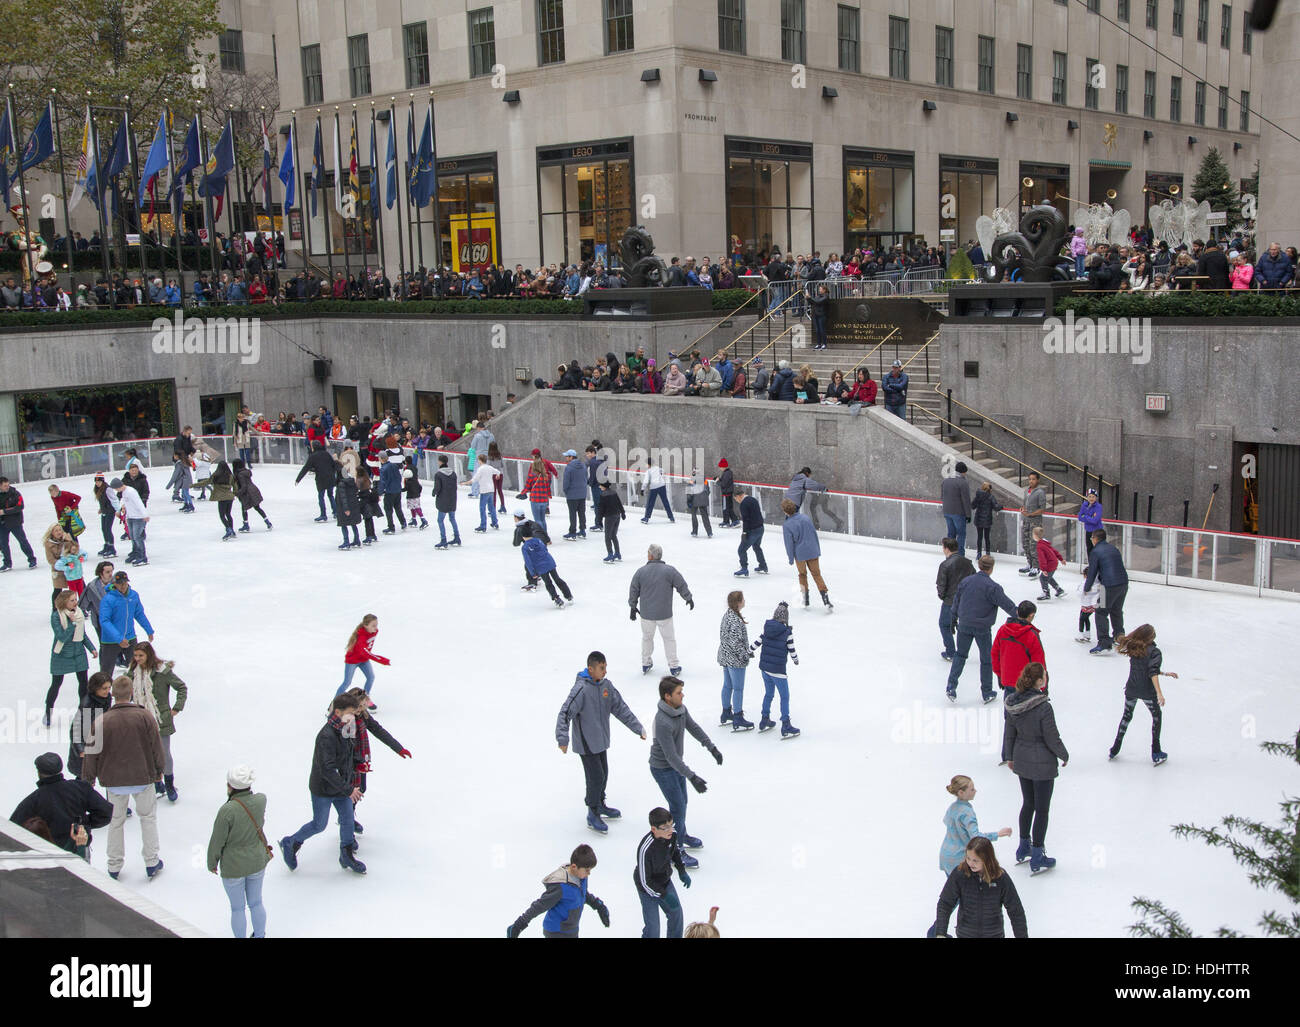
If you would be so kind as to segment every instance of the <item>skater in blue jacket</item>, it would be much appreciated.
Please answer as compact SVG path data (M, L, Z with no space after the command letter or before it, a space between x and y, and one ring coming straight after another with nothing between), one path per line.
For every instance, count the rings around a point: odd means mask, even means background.
M523 527L522 554L526 571L531 580L541 579L557 608L563 608L566 600L572 605L573 598L568 586L558 575L555 562L543 541L534 535L532 522L526 522ZM563 600L557 593L557 587L563 595Z
M574 849L567 867L563 865L543 879L544 893L506 929L506 938L516 938L539 915L545 913L542 932L546 938L578 938L583 906L590 906L596 913L605 927L609 927L610 921L608 909L599 898L588 893L588 877L598 863L592 847L584 844Z
M782 601L776 608L772 618L765 622L761 635L751 644L751 650L757 651L761 648L759 664L765 687L759 731L764 732L776 726L770 718L771 707L774 691L780 691L781 736L783 740L796 737L801 733L790 722L787 670L787 655L797 666L799 661L794 647L792 631L788 623L788 604Z
M946 834L941 847L939 865L942 872L948 876L963 863L968 843L976 837L983 837L992 842L1002 837L1009 837L1012 833L1009 827L993 832L981 832L971 801L976 793L973 781L965 775L955 775L946 789L955 799L944 814Z

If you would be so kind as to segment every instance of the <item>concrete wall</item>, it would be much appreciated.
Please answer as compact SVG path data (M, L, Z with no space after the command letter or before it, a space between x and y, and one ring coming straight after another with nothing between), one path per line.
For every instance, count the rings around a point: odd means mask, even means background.
M1240 471L1231 464L1234 441L1300 445L1300 399L1292 386L1300 377L1300 325L1245 325L1226 322L1191 326L1153 324L1150 362L1139 365L1123 354L1090 355L1046 352L1042 325L1007 326L945 325L941 331L942 381L959 401L1022 432L1025 436L1078 464L1086 464L1120 484L1119 517L1130 517L1133 490L1140 493L1140 514L1144 520L1148 493L1154 496L1154 521L1181 524L1184 500L1191 500L1190 522L1201 524L1215 483L1222 484L1207 526L1228 529L1233 475ZM1169 414L1146 413L1145 395L1159 392L1172 396ZM979 361L979 378L963 378L964 361ZM989 433L995 444L1008 449L1005 432ZM1025 460L1045 459L1028 448ZM955 407L953 419L971 414Z

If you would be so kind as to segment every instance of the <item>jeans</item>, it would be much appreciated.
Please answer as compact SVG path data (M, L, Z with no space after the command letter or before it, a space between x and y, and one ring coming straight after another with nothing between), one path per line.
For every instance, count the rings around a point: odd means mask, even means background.
M329 516L336 515L334 485L324 489L318 489L318 500L321 518L327 516L325 508L325 500L328 495L330 509Z
M643 666L651 666L655 630L657 626L663 642L665 653L670 669L679 666L673 621L671 617L663 620L653 620L642 617L640 620L642 635L641 653Z
M480 493L479 497L480 529L486 530L489 515L493 527L498 528L498 522L496 514L495 497L492 491Z
M1152 753L1161 752L1160 737L1162 718L1162 712L1157 699L1151 698L1140 699L1134 698L1126 698L1123 713L1118 728L1112 751L1118 752L1130 723L1136 706L1139 701L1143 702L1151 715L1152 725Z
M592 529L597 530L602 529L603 521L600 511L600 500L602 491L599 485L589 485L592 500L594 521Z
M1076 279L1081 279L1085 277L1085 254L1076 254L1074 257Z
M823 347L827 344L826 327L826 316L813 316L812 320L816 346Z
M549 506L548 502L536 502L530 501L530 510L532 515L531 519L541 527L544 532L546 531L546 516Z
M638 889L642 910L644 927L641 937L645 939L656 939L660 937L659 911L662 909L667 918L668 926L667 938L682 938L684 930L684 913L673 883L670 881L657 900Z
M326 830L329 819L329 812L332 807L337 813L340 836L340 846L349 847L354 843L354 806L350 796L327 797L311 794L312 820L301 827L291 836L291 841L301 844L309 838Z
M100 515L101 532L103 537L106 549L115 549L114 530L114 523L117 515L110 513L105 513Z
M252 451L251 447L238 449L239 458L244 462L245 466L251 466L252 458Z
M1104 597L1105 606L1098 607L1097 618L1098 644L1109 649L1113 644L1114 636L1122 634L1124 629L1123 618L1123 608L1128 588L1128 584L1113 586L1105 586Z
M189 485L182 485L180 489L184 507L192 507L193 501L190 493L190 489Z
M1022 794L1022 805L1019 815L1019 835L1021 839L1030 838L1032 846L1039 848L1044 846L1055 779L1033 780L1021 777L1020 782Z
M146 524L145 519L128 519L128 528L132 545L132 551L131 556L140 560L147 559L145 544Z
M368 696L374 682L374 673L371 665L371 661L367 660L358 664L346 663L343 681L336 692L336 696L351 688L351 682L355 673L359 669L363 675L365 682L364 690Z
M688 799L686 778L671 768L656 768L652 766L650 771L668 804L669 812L673 818L677 837L677 845L681 845L683 839L687 837L685 818Z
M116 667L119 660L129 661L137 639L133 637L127 640L128 646L124 648L117 642L104 643L101 638L99 650L99 667L101 672L113 677L117 676Z
M585 805L593 812L598 813L604 804L608 775L607 751L593 754L579 754L585 777Z
M3 566L11 566L11 555L9 542L10 534L16 539L21 550L30 562L34 557L34 553L21 524L11 526L0 526L0 555L3 559ZM106 545L112 545L112 518L109 517L106 538Z
M569 519L568 526L568 534L575 534L580 531L585 535L586 529L586 520L585 499L566 499Z
M956 655L953 659L947 685L947 691L954 693L970 652L972 641L977 642L979 651L981 693L985 696L993 694L993 679L991 659L991 628L968 629L959 625L956 636Z
M952 605L943 602L940 609L939 620L939 628L944 647L944 654L951 657L956 655L952 625Z
M948 536L956 541L959 555L965 555L964 549L967 527L967 520L964 516L944 514Z
M667 492L667 486L660 486L649 490L644 512L643 521L648 521L653 511L656 501L661 501L670 522L675 520L673 512L669 503Z
M773 675L766 671L761 671L765 689L761 712L763 719L769 719L774 691L779 692L780 700L780 717L784 721L789 719L789 694L788 679L783 675Z
M449 518L453 529L453 541L459 541L459 532L455 517L455 511L439 511L437 517L440 536L440 542L447 542L445 530L445 520Z
M746 670L744 667L731 667L723 666L724 679L721 694L722 706L724 710L732 710L737 713L743 712L743 695Z
M886 398L885 407L887 412L896 416L902 419L906 419L906 401L902 401L897 403L892 403Z
M222 878L222 882L231 906L231 927L235 938L246 938L247 925L245 915L245 905L251 914L253 929L253 937L260 938L265 937L266 912L262 902L262 888L265 870L254 874L237 878Z
M765 527L761 525L752 531L742 532L741 540L738 550L741 570L747 570L747 562L746 551L752 547L757 561L757 569L761 571L767 571L767 564L761 548L761 543Z

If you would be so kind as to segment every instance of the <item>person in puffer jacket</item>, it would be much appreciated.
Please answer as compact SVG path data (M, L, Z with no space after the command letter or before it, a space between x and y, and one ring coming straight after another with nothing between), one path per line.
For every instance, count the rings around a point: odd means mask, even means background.
M746 624L741 612L745 604L743 592L736 590L729 593L727 597L728 609L723 615L720 627L720 642L717 659L724 672L722 691L722 711L720 724L732 723L733 731L752 730L754 725L743 717L743 697L745 670L752 657Z
M1043 664L1029 663L1017 681L1015 694L1009 697L1004 706L1004 730L1002 759L1020 780L1022 799L1019 821L1020 842L1015 856L1018 863L1029 857L1033 873L1051 869L1057 861L1045 855L1045 837L1055 779L1058 775L1058 759L1062 768L1068 764L1069 755L1057 729L1053 708L1047 695L1039 690L1047 678Z
M581 918L584 906L591 906L606 928L610 924L609 912L604 902L588 892L588 877L597 864L596 856L590 846L583 844L574 849L567 866L562 865L543 879L544 893L506 929L506 938L517 938L533 919L544 912L543 933L546 938L578 938Z
M945 836L940 849L939 868L944 875L949 875L962 864L965 858L966 847L975 837L983 837L992 842L1002 837L1011 837L1011 828L1003 828L993 832L981 832L971 800L976 796L976 790L973 781L966 775L955 775L945 790L955 798L944 814Z
M789 695L786 660L788 656L797 666L799 661L794 647L792 630L788 623L788 604L782 601L776 608L772 618L766 621L761 636L751 644L751 650L760 651L760 671L764 681L765 691L759 727L760 733L777 726L770 718L771 706L774 690L780 693L782 740L797 737L801 732L790 723L789 706Z
M1057 598L1064 596L1064 591L1055 580L1054 571L1064 560L1064 556L1044 537L1042 527L1034 527L1033 533L1039 570L1039 578L1042 594L1038 597L1039 601L1050 600L1049 587L1053 589Z
M1010 876L999 865L991 843L986 837L976 837L968 844L963 862L948 877L937 905L935 922L927 933L927 937L947 937L948 926L953 910L957 910L957 938L1005 938L1003 908L1011 920L1015 938L1028 938L1027 923L1023 906Z
M243 522L239 532L250 532L248 513L250 509L255 510L264 521L267 529L271 530L272 524L260 505L263 499L262 493L252 479L252 471L240 460L235 460L231 465L233 473L235 493L240 502Z
M740 521L734 503L734 495L735 479L727 460L723 458L718 463L721 472L717 480L719 491L723 501L723 506L721 526L724 528L739 527Z
M555 562L542 539L533 536L531 525L526 525L523 529L522 556L530 583L540 578L556 607L561 609L567 600L571 605L573 599L569 587L558 575ZM557 593L557 587L563 595L563 600Z
M391 435L387 438L389 442L379 476L378 490L382 497L383 508L387 524L382 534L395 534L394 519L395 513L403 531L407 529L407 522L402 507L402 471L405 461L401 448L396 445L396 436Z
M1003 691L1004 701L1011 696L1022 671L1030 663L1045 664L1045 654L1038 629L1032 625L1038 608L1032 601L1025 600L1018 604L1016 616L1009 618L999 629L993 641L991 659L994 672Z

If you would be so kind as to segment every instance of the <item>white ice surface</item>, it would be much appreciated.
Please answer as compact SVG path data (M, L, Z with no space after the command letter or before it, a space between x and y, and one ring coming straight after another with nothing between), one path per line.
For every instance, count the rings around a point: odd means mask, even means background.
M968 663L955 709L946 701L933 584L939 553L822 537L824 569L836 610L801 609L778 529L766 531L771 576L734 580L736 530L690 539L688 519L623 522L621 564L604 566L602 541L563 542L562 501L552 502L553 554L578 603L558 612L543 593L525 594L508 516L486 537L472 533L477 508L461 490L462 548L435 553L436 524L342 554L335 525L319 523L311 477L295 488L292 468L258 468L257 479L274 525L223 544L214 503L182 516L153 472L148 566L130 572L157 633L156 646L191 689L173 743L180 802L159 804L163 875L146 882L136 822L128 821L124 883L217 937L229 934L225 892L203 864L213 815L223 800L226 767L247 760L269 800L267 835L274 841L309 819L307 781L314 737L341 676L345 639L365 612L381 617L376 649L394 665L376 667L378 720L415 754L404 762L376 740L359 855L371 871L361 879L339 869L336 826L308 841L292 875L276 854L264 887L272 936L336 936L341 927L374 935L500 936L577 843L592 843L600 860L591 884L613 912L609 933L589 913L583 935L637 936L642 920L630 873L648 810L664 803L647 769L648 745L614 722L608 800L625 814L601 837L585 827L581 764L554 744L555 713L592 648L608 654L610 677L650 731L664 655L658 646L651 676L639 673L639 627L627 619L627 582L653 541L684 574L697 600L694 613L678 602L676 622L688 707L726 756L720 767L688 736L685 760L710 784L706 795L690 794L688 828L705 842L691 890L681 892L689 923L717 904L726 936L920 936L932 920L942 878L937 866L949 777L962 772L975 778L981 829L1017 826L1018 782L999 762L1002 704L980 705L977 660ZM1068 598L1044 604L1040 616L1058 724L1073 758L1058 780L1047 843L1058 867L1031 880L1027 866L1011 866L1034 936L1119 936L1135 918L1128 905L1135 894L1165 899L1201 932L1226 924L1248 931L1279 898L1257 892L1227 854L1172 837L1168 825L1185 820L1210 825L1227 812L1277 821L1277 801L1300 786L1294 767L1258 751L1259 741L1293 737L1300 717L1300 688L1290 656L1300 612L1294 603L1133 583L1126 607L1127 624L1154 623L1169 671L1163 741L1170 763L1150 766L1148 714L1139 707L1119 761L1105 760L1121 709L1127 660L1092 657L1075 641L1077 572L1061 571ZM38 727L50 651L47 565L27 572L15 547L16 570L0 579L9 666L0 683L0 769L6 813L34 784L33 758L49 748L66 757L67 737ZM796 740L719 728L718 626L728 590L744 588L752 638L779 600L788 600L801 664L790 673ZM52 513L43 485L24 485L27 533L35 546ZM87 552L102 546L88 478L63 483L85 498ZM1038 593L1004 558L994 573L1015 601ZM747 678L745 713L757 723L763 688L755 661ZM105 869L107 828L97 833L92 865ZM75 678L66 678L59 707L75 705ZM1015 837L997 842L999 857L1011 864Z

